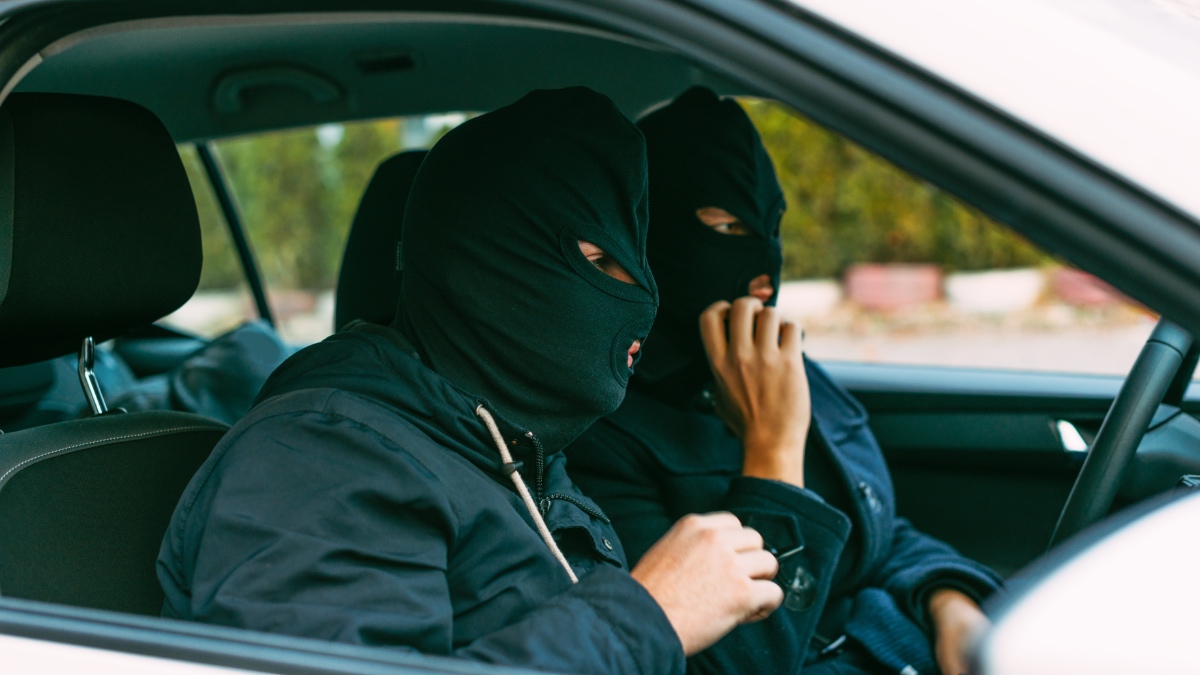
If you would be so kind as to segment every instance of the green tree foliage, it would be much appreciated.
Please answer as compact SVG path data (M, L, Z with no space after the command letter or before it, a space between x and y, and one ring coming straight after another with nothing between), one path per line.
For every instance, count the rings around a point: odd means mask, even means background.
M812 123L781 104L762 100L747 100L742 103L761 134L775 165L789 205L781 227L784 243L784 278L832 277L840 275L849 265L860 262L902 262L939 264L948 271L1016 267L1042 264L1048 258L1015 234L956 201L940 190L920 181L839 136Z
M340 125L326 129L324 144L317 128L270 133L219 142L217 146L222 166L231 185L266 284L270 288L326 289L335 285L343 249L357 205L377 164L400 149L401 120L385 120Z
M217 201L194 146L188 145L178 148L192 188L198 211L202 237L203 261L199 289L203 290L236 288L244 283L244 275L233 247L231 237Z
M832 277L856 262L931 262L952 271L1036 265L1047 259L1019 237L941 192L773 101L743 100L776 165L789 205L783 224L785 278ZM378 163L401 149L406 120L392 119L266 133L216 142L215 149L238 206L266 285L272 289L328 289L335 285L344 244L359 200ZM205 260L200 287L204 289L231 289L243 284L243 275L224 221L194 149L184 146L180 151L193 186L201 221ZM449 125L429 133L422 120L410 122L410 131L426 146L450 129Z

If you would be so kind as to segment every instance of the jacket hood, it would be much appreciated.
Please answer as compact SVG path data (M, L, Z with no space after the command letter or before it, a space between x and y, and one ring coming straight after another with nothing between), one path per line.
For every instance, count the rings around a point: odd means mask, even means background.
M255 405L273 397L305 389L329 388L345 391L390 406L402 418L441 445L461 455L486 472L499 478L502 462L486 427L474 412L481 405L490 410L516 459L533 459L537 452L537 438L531 430L521 428L505 418L483 398L463 391L422 363L413 347L401 333L395 329L362 322L353 322L342 331L293 355L271 375L260 392Z

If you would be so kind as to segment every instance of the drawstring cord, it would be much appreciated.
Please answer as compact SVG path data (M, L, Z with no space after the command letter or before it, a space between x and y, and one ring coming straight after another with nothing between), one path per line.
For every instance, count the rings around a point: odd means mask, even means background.
M508 473L534 522L539 533L547 546L566 572L573 583L578 583L578 579L555 541L539 511L524 481L514 465L513 458L506 445L498 427L490 412L481 405L476 408L476 415L481 418L491 435Z

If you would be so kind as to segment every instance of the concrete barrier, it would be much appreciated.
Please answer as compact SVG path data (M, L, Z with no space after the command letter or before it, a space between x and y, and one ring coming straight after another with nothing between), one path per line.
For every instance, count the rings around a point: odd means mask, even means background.
M1042 270L1033 268L947 274L944 284L946 299L954 310L971 314L1003 314L1032 308L1042 296L1046 287L1045 275Z

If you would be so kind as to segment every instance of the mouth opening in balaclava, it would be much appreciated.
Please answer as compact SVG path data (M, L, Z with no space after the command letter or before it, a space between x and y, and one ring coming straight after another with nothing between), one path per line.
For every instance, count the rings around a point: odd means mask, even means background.
M646 258L647 184L645 149L641 133L603 96L584 88L532 92L514 104L470 120L447 134L425 157L412 187L404 219L403 282L396 323L417 346L425 363L460 389L485 400L493 412L538 436L547 451L558 451L596 420L619 407L631 373L626 357L633 340L648 336L659 298ZM629 272L635 283L624 283L601 272L579 251L578 240L592 241Z
M668 104L644 116L638 123L646 139L651 190L648 256L661 293L661 307L635 379L635 385L676 398L693 396L711 378L698 328L699 313L714 302L748 295L749 282L766 273L776 293L767 304L774 304L779 289L782 255L779 226L786 203L770 158L755 127L737 101L722 99L706 88L693 87ZM718 233L698 220L696 211L705 207L718 207L737 217L750 231L746 235Z

